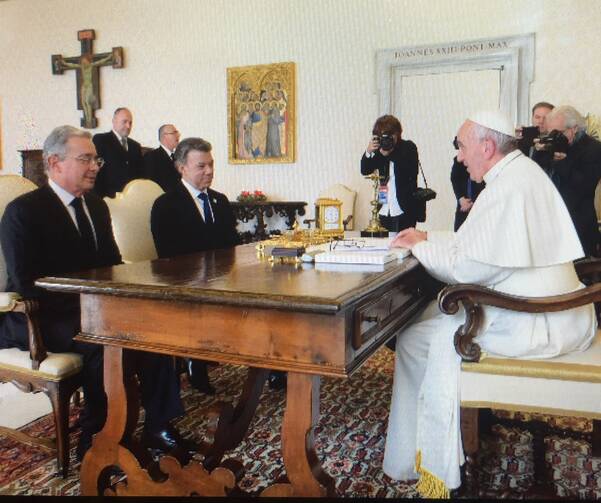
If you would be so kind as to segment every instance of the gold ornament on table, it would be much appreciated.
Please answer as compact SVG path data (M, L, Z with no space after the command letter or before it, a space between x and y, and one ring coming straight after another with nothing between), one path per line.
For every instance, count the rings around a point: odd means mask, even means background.
M381 178L377 170L364 178L372 180L374 193L373 198L370 204L372 205L372 216L370 221L368 227L361 231L361 237L388 237L388 230L381 225L378 212L379 198L379 187Z
M344 234L344 227L342 215L342 203L339 199L323 198L318 198L315 203L315 215L316 231L321 235L341 238Z

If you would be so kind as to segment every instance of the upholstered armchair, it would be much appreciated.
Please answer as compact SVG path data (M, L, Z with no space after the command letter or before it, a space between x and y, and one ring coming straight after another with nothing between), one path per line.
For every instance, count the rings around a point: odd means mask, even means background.
M350 189L344 185L340 184L335 184L320 192L319 198L325 198L336 199L342 202L342 207L344 230L353 230L354 226L354 209L357 192Z
M33 300L21 299L17 293L4 291L7 279L6 266L3 255L0 251L0 312L21 312L27 319L29 334L29 351L24 351L17 348L0 349L0 382L12 382L19 390L29 393L43 392L50 398L56 431L56 439L37 438L31 437L19 431L5 427L0 427L0 434L26 443L40 446L46 449L56 450L58 472L64 477L67 476L69 465L69 405L71 396L81 385L82 356L74 353L51 353L46 351L36 319L37 302ZM37 188L31 181L16 175L0 175L0 217L3 213L8 203L18 196Z
M160 186L154 182L146 179L135 179L128 183L121 192L116 194L114 199L108 198L104 199L108 206L111 216L114 235L122 256L123 261L127 263L156 259L157 255L150 227L150 214L154 202L163 192Z
M483 355L474 339L477 335L484 305L494 306L515 311L532 313L561 311L601 300L601 260L587 260L576 264L577 271L586 288L567 294L543 298L528 298L509 295L474 285L452 285L442 290L439 296L440 310L448 314L455 314L462 303L466 314L466 321L455 333L455 349L463 359L461 375L461 423L464 447L467 460L465 481L469 495L477 494L476 457L479 446L479 433L490 429L490 409L558 416L568 416L592 420L593 428L591 433L581 433L574 436L584 437L591 442L593 456L601 456L601 331L585 352L576 352L550 359L540 360L511 359L492 355ZM544 437L548 434L566 435L566 431L551 427L538 419L529 423L520 423L520 428L533 431L535 492L549 495L551 490L544 454Z

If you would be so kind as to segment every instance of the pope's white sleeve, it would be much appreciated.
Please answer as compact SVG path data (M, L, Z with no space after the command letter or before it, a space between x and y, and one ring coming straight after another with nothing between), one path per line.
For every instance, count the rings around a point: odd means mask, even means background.
M431 275L443 282L451 284L462 283L472 283L484 286L492 286L506 278L512 273L512 269L481 263L463 256L458 252L452 232L428 232L428 240L420 242L411 249L413 254Z

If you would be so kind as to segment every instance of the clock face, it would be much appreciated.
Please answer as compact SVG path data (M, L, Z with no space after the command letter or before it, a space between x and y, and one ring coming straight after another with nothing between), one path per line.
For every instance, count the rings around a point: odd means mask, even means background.
M339 208L335 206L326 206L324 210L324 220L326 224L337 224L339 219Z

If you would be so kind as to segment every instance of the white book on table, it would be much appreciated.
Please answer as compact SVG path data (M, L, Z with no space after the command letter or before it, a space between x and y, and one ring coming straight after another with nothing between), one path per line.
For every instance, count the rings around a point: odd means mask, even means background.
M409 251L403 255L400 249L388 249L386 250L335 250L317 254L314 259L316 263L332 263L355 264L384 264L390 262L407 255Z

